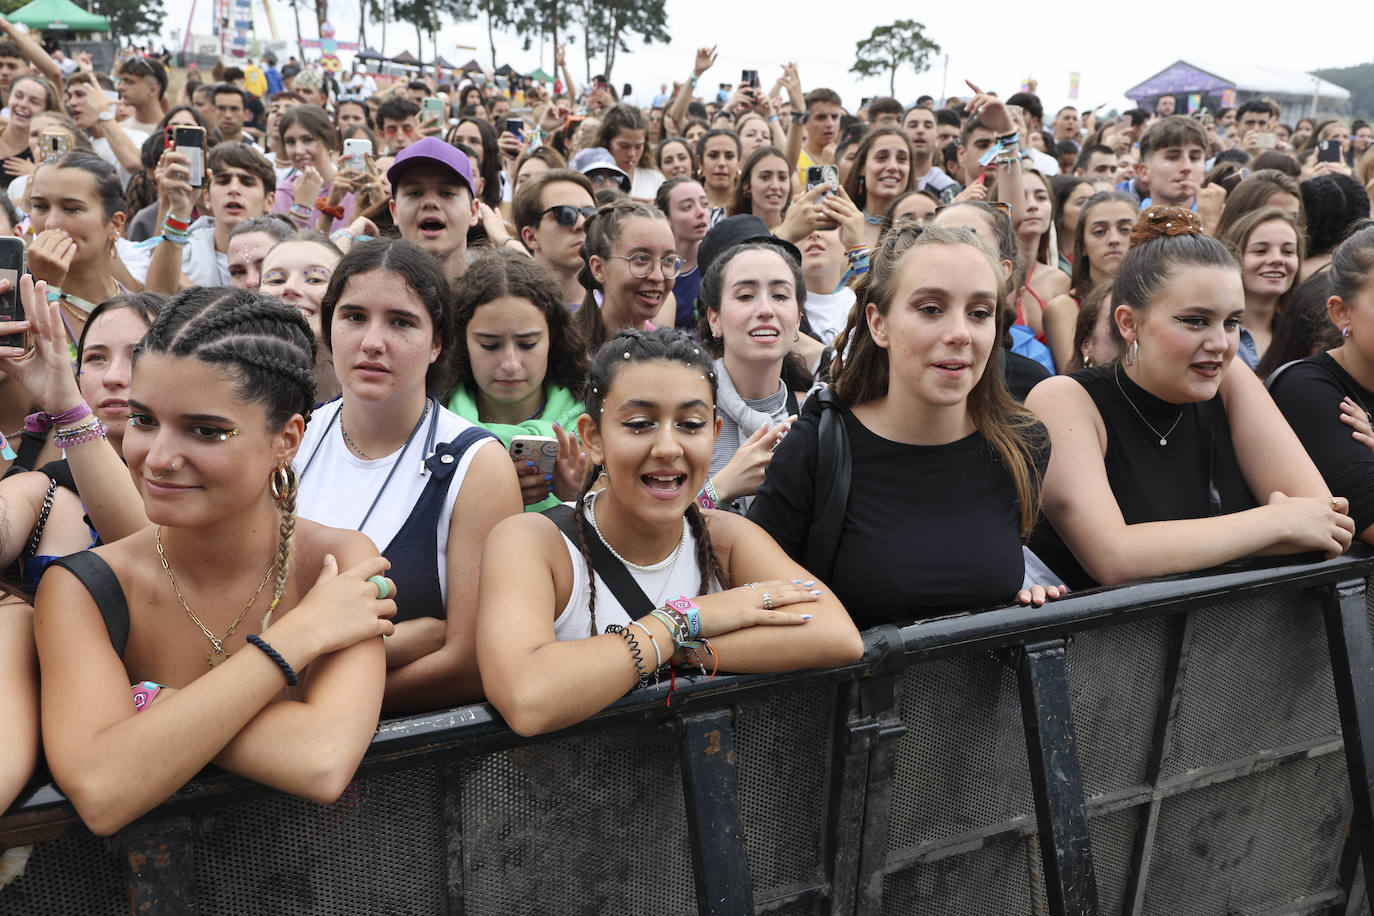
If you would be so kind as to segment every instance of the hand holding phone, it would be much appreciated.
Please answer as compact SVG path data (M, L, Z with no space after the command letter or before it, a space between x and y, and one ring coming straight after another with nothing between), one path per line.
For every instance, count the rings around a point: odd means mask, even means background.
M165 134L168 147L174 149L186 157L188 166L188 184L195 188L201 188L205 185L206 165L206 134L204 129L198 126L168 125Z
M553 474L559 451L558 441L555 437L532 436L514 436L511 442L509 453L516 463L532 462L540 474L547 477Z
M1340 162L1342 158L1341 144L1339 140L1332 138L1319 140L1317 146L1318 151L1317 158L1317 162Z
M370 140L364 137L346 139L343 144L344 168L350 170L360 172L366 171L366 157L375 154Z
M19 279L24 270L25 247L22 240L14 236L0 236L0 281L8 281L9 289L0 294L0 321L9 322L25 321L25 313L20 294ZM13 347L22 347L24 342L23 332L0 336L0 346Z

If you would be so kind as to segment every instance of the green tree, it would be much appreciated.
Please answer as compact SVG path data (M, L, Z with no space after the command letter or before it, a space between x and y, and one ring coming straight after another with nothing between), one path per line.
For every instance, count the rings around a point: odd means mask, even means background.
M111 27L111 38L115 40L157 35L161 31L165 16L161 0L93 0L90 6L90 10L109 19Z
M577 40L571 36L559 37L576 29L581 31L586 77L590 80L593 58L604 54L601 72L610 78L618 52L629 52L628 40L632 35L645 44L669 42L665 0L529 0L503 0L511 5L508 22L525 36L525 50L530 49L532 36L549 34L556 44L574 44Z
M879 76L885 73L889 76L889 95L895 95L895 73L903 66L910 66L917 74L927 70L930 57L940 53L940 46L926 36L923 24L907 19L874 28L870 36L856 43L856 63L850 68L850 72L866 77Z
M1374 114L1374 62L1341 68L1317 70L1311 71L1314 75L1348 89L1351 93L1352 114L1356 117L1367 118Z

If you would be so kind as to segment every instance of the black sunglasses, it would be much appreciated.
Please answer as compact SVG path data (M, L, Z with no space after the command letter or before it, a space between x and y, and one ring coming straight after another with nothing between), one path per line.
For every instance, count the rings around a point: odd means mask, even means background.
M576 207L571 205L563 204L546 208L541 214L541 218L547 214L552 214L558 225L567 227L575 225L579 215L586 219L590 219L598 212L596 208L592 206Z

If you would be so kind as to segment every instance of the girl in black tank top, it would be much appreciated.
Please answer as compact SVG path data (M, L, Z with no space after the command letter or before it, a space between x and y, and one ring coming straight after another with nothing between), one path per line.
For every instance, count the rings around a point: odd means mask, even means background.
M1117 276L1111 302L1125 355L1120 362L1041 382L1026 403L1049 427L1053 449L1045 484L1045 513L1053 529L1042 526L1032 547L1072 585L1113 584L1150 576L1198 570L1254 554L1318 552L1334 557L1348 548L1353 531L1344 500L1333 498L1258 379L1243 366L1233 366L1244 302L1239 268L1222 244L1203 234L1194 214L1175 208L1153 207L1143 213Z
M136 351L123 452L151 525L105 546L56 560L38 591L33 627L43 682L43 746L53 777L93 832L110 834L167 799L209 763L285 791L328 803L345 789L375 730L385 678L383 635L392 631L394 583L381 577L388 564L365 538L294 518L295 478L288 470L313 400L314 343L303 317L290 307L250 291L196 288L181 293L164 308Z

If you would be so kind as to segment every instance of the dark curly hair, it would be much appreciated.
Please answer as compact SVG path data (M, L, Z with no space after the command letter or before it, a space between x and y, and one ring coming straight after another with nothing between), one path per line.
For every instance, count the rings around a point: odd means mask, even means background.
M466 328L479 308L499 298L508 296L526 300L542 312L548 327L549 345L545 384L566 388L580 401L583 396L589 365L581 334L563 300L562 292L547 270L520 252L497 249L481 255L472 262L454 288L454 318L453 375L456 387L476 387L466 341Z
M1349 234L1356 223L1370 216L1370 198L1364 187L1351 177L1339 174L1329 174L1300 183L1300 189L1307 220L1307 251L1309 257L1325 255L1334 251Z

